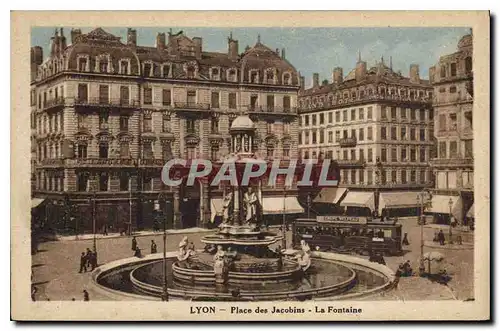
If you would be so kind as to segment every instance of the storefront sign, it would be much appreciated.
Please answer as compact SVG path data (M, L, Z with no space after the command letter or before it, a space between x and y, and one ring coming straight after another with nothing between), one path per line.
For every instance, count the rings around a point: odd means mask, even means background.
M361 224L366 224L367 222L367 218L365 217L356 217L336 216L317 216L317 222L320 223L340 223Z

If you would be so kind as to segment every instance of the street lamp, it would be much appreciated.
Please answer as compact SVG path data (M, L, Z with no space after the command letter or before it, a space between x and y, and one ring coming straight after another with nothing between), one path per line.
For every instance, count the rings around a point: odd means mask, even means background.
M424 254L424 239L423 232L424 224L422 214L423 216L423 207L424 201L423 194L422 192L417 194L417 199L416 197L418 208L419 208L418 217L418 221L420 225L420 254L419 275L423 275L425 268L423 256Z
M94 191L90 200L92 204L92 213L93 231L93 249L95 253L97 253L96 244L96 221L95 214L96 194Z
M310 212L311 198L310 193L308 193L307 200L307 217L309 220L310 216Z
M164 301L168 301L168 297L167 274L166 248L167 244L166 219L168 210L168 205L169 201L165 197L165 195L161 191L158 196L158 205L161 206L161 202L164 198L166 202L166 207L165 214L163 220L163 255L163 287L162 300ZM161 211L161 207L160 206L159 211L160 212Z
M283 249L286 249L286 209L286 186L284 186L283 195L283 219L282 230L283 240L282 238L283 245Z
M452 235L452 209L453 201L450 197L448 204L449 204L449 212L450 216L449 221L449 244L453 244Z

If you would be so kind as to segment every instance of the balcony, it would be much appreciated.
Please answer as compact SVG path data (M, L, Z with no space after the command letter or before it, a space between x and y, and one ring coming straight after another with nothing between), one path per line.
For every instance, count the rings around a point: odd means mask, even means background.
M366 164L367 163L363 160L335 160L337 163L340 169L349 168L355 168L364 167Z
M341 147L356 147L357 143L357 141L355 137L348 137L346 138L341 138L339 141L340 148Z
M211 107L209 103L205 103L185 102L174 102L172 107L176 110L181 111L196 112L203 111L207 111L211 109Z
M123 158L78 158L74 159L67 159L65 163L69 166L78 167L90 167L94 166L99 167L132 167L136 165L136 160L129 158L127 159Z
M441 159L437 158L430 161L430 165L433 167L439 168L458 167L473 167L474 165L474 159L472 158L464 158L456 157L458 158L448 159Z
M162 159L154 159L150 158L152 159L140 159L138 164L142 167L142 166L151 167L162 167L165 165L166 161Z
M298 111L297 107L286 107L288 108L266 105L267 106L253 105L255 106L250 105L246 105L241 107L249 113L256 114L270 114L270 115L274 114L282 116L287 114L291 115L295 115Z
M55 158L57 159L45 159L41 161L40 162L39 164L45 167L60 167L64 165L64 160L60 158Z
M63 97L60 97L49 100L47 100L43 105L43 110L47 111L54 110L58 110L64 107L65 101Z
M106 107L115 108L132 109L137 109L140 105L138 100L133 100L118 98L111 98L113 99L105 98L101 98L98 97L94 98L75 98L74 101L75 106L80 107Z

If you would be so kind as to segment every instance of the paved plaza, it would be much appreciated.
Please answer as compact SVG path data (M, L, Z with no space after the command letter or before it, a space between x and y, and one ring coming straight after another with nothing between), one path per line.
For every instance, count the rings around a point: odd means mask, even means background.
M33 283L38 287L37 300L83 300L82 292L85 288L89 292L91 300L110 300L100 291L96 290L91 280L91 273L78 273L81 253L88 248L92 248L93 243L92 239L66 240L47 242L40 244L39 251L32 259ZM440 252L445 256L447 264L447 271L451 274L452 279L447 286L434 283L425 278L415 277L400 278L399 288L361 300L465 300L473 298L473 249L449 249L441 247L426 247L423 252L435 251ZM410 245L405 247L404 256L390 257L385 257L386 264L395 271L400 263L409 259L414 270L418 269L418 259L420 255L420 228L417 224L416 219L401 220L403 227L403 231L408 233ZM131 237L108 236L97 240L98 261L100 265L116 260L133 256L131 248ZM189 240L194 242L197 249L204 246L199 240L206 235L206 231L185 233L169 233L167 241L167 251L173 251L178 249L178 245L183 236L188 236ZM144 233L137 237L138 245L144 254L150 254L151 239L156 241L159 253L163 250L163 244L162 233ZM432 242L435 229L431 227L424 227L424 239L428 242ZM287 242L291 243L291 233L287 232Z

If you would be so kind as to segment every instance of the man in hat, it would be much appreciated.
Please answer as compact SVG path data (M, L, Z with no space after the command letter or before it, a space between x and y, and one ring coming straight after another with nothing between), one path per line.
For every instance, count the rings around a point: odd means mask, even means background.
M151 254L153 254L157 253L157 245L154 240L151 240Z
M132 244L131 249L134 251L136 251L137 245L137 241L135 235L132 240Z
M87 290L83 290L83 301L90 301L89 298L89 292L88 294Z
M81 254L80 261L80 268L79 273L86 272L87 270L87 265L86 267L87 261L87 257L85 253L86 252L82 252Z

